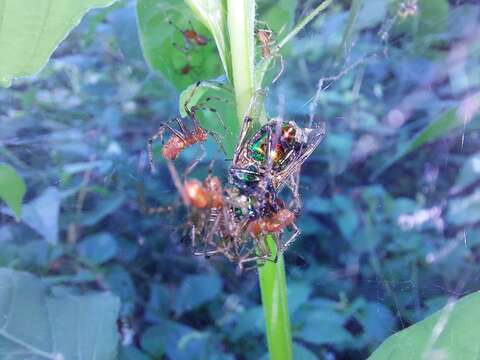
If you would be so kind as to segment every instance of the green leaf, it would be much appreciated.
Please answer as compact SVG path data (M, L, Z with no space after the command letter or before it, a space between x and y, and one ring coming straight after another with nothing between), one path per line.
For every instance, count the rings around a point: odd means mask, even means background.
M216 50L215 44L209 36L209 31L198 21L194 19L191 11L183 0L137 0L137 19L141 43L144 56L152 69L158 71L178 89L182 90L196 81L213 78L222 74L222 66ZM189 41L181 31L192 30L207 38L207 45L198 45L193 41Z
M447 217L448 221L455 225L462 225L474 223L480 220L480 190L476 190L474 193L468 196L456 199L454 199L449 202L448 209Z
M257 27L262 28L266 26L261 22L265 22L272 31L277 35L281 31L283 32L290 29L293 24L297 2L292 0L282 0L278 1L270 2L266 4L261 4L265 1L258 1L258 8L257 12L261 21Z
M6 164L0 164L0 197L14 212L17 219L20 218L21 214L23 197L24 197L26 190L26 186L24 181L15 171L12 167Z
M467 159L463 165L457 178L454 186L451 191L452 192L456 193L468 187L476 182L480 179L480 153L476 153Z
M178 316L186 311L190 311L210 301L216 297L221 293L222 285L220 278L216 275L193 275L185 278L177 294L177 300L175 306L175 310Z
M358 31L368 28L372 28L381 24L385 19L387 13L388 7L388 1L382 0L368 0L363 3L356 18L354 29ZM348 48L350 48L352 44L348 44ZM352 10L353 12L353 5Z
M449 5L448 0L418 0L418 11L414 16L410 16L404 19L399 19L394 29L396 32L401 31L407 31L413 34L420 48L425 47L426 37L432 36L445 30L449 11ZM404 1L402 0L396 0L394 3L393 10L398 11Z
M422 321L415 324L406 329L399 332L388 338L371 356L368 360L379 360L388 359L393 360L454 359L471 360L478 359L480 355L480 349L478 345L478 334L480 330L480 292L475 292L455 302L449 303L441 310Z
M60 202L61 198L60 193L56 187L49 187L39 196L23 206L22 221L24 222L43 237L46 241L52 244L56 244L58 242L59 220Z
M310 312L297 336L303 340L310 343L320 345L330 343L340 343L348 341L352 339L352 335L344 328L345 317L335 309L334 303L322 301Z
M352 46L353 40L353 36L356 28L355 25L360 13L362 6L363 0L353 0L351 6L347 26L344 31L340 48L338 54L339 60L343 56L349 53Z
M91 211L86 211L82 213L81 224L85 226L91 226L95 225L101 221L106 217L116 211L125 201L125 197L122 195L114 198L109 198L103 201L99 202L96 209Z
M373 343L377 345L390 334L393 332L395 324L395 317L385 305L375 302L368 302L362 310L361 315L359 319L364 329L364 336L366 336L369 343Z
M227 33L227 24L225 4L223 0L184 0L190 7L196 16L214 37L217 47L224 69L225 73L229 79L232 79L232 64Z
M291 282L288 287L287 292L287 297L289 308L289 314L293 314L299 307L308 302L308 299L313 289L307 284L303 282Z
M89 236L81 241L78 245L78 252L80 256L81 256L90 262L99 265L108 261L115 257L118 249L116 240L110 233L102 232Z
M372 179L374 179L399 160L411 152L426 144L434 141L445 135L450 134L451 130L461 126L463 127L471 121L476 112L474 109L472 113L468 113L468 107L471 100L472 102L480 100L480 95L473 95L470 100L465 101L464 106L456 107L446 111L440 115L437 119L433 121L422 130L411 140L405 144L402 144L394 156L387 160L385 164L372 174Z
M0 0L0 86L10 86L12 79L18 77L30 76L38 72L46 63L57 46L80 21L84 14L94 8L110 6L116 0L52 0L48 1L44 0L31 1L27 0Z
M204 128L211 131L224 148L228 156L231 157L236 146L239 129L239 125L236 118L235 100L233 94L227 85L220 86L220 83L207 81L203 81L199 84L196 83L191 85L181 93L179 101L179 111L181 116L187 116L185 109L186 102L189 109L196 105L200 108L195 114L203 127Z
M237 341L242 338L246 336L254 336L265 331L264 318L263 310L261 306L255 306L248 309L237 315L236 323L232 331L229 332L229 336L233 341Z
M136 348L132 346L128 346L130 347L122 347L120 351L118 360L149 360L149 357L142 352Z
M318 359L316 355L311 351L304 346L298 343L293 342L293 350L294 358L297 360L316 360Z
M314 19L321 12L327 8L334 0L325 0L321 3L307 15L295 25L293 29L287 34L282 37L282 39L277 42L276 46L278 51L282 48L292 39ZM265 79L265 76L269 69L272 61L276 56L271 56L265 59L263 57L260 62L255 66L254 81L254 88L256 91L264 88L263 84Z
M188 326L167 320L161 320L158 325L148 328L142 336L141 341L142 348L156 359L161 359L163 354L167 354L169 359L181 360L202 359L210 358L204 353L206 352L207 342L209 338L207 333L200 332Z
M117 298L108 293L83 295L60 294L56 295L52 294L42 281L27 273L14 271L9 269L0 269L0 346L3 359L29 359L34 360L49 359L53 360L64 359L78 360L82 359L103 360L112 360L116 358L118 336L116 326L116 321L120 304Z
M109 289L118 296L119 296L122 302L122 315L126 315L130 314L133 310L134 304L136 297L136 292L135 285L129 273L122 267L118 265L115 265L109 268L105 276L105 280L107 284Z

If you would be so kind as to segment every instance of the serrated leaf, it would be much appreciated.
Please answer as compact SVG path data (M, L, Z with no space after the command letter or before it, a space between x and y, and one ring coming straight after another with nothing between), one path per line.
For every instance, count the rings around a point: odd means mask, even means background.
M178 90L182 90L196 81L214 78L222 74L222 67L214 41L210 38L208 29L193 17L193 13L183 0L137 0L137 20L143 54L151 68L163 74ZM197 45L194 41L188 40L182 31L191 30L207 38L207 45Z
M221 293L222 285L220 278L216 275L193 275L185 278L177 294L177 300L175 306L175 310L177 314L181 314L187 311L190 311L210 301L216 297Z
M39 196L23 206L22 221L23 221L34 230L40 234L46 241L52 244L56 244L58 241L59 219L59 215L61 195L57 188L53 187L49 187Z
M13 78L30 76L38 72L46 63L57 46L80 21L84 14L94 8L110 6L116 0L38 0L34 1L24 0L0 0L0 86L9 86Z
M118 336L116 328L116 321L120 304L117 298L108 293L84 295L84 296L66 294L62 295L53 295L42 281L27 273L14 271L9 269L0 269L0 347L3 359L27 359L31 360L52 359L79 360L88 358L94 360L112 360L116 358Z
M23 197L24 197L26 190L26 186L24 181L16 172L12 167L6 164L0 164L0 197L14 212L17 219L20 218L21 214Z
M480 292L475 292L455 302L448 304L443 309L427 318L391 336L372 354L369 360L381 360L385 359L396 360L453 359L471 360L478 359L480 355L480 349L478 345L478 334L480 330Z

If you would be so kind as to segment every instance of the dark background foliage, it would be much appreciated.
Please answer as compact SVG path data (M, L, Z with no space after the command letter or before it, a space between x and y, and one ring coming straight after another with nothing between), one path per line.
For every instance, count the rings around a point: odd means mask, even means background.
M350 2L336 2L297 38L285 52L286 69L278 82L271 86L268 99L270 115L281 114L289 119L307 119L311 114L328 123L328 136L302 169L303 212L299 220L303 235L286 254L290 313L298 359L365 359L387 336L420 320L445 304L447 300L479 289L480 203L479 101L480 7L473 1L421 0L416 14L402 18L397 1L366 0L351 31L347 32ZM267 353L256 271L236 274L234 266L221 258L205 259L191 255L181 208L150 216L146 208L180 203L165 166L160 161L158 174L149 173L145 142L161 122L177 115L178 90L146 66L138 40L134 2L122 1L111 7L90 13L59 47L46 67L33 79L16 81L10 89L0 91L0 161L9 163L25 178L28 188L22 221L16 222L5 209L0 217L0 265L34 273L57 285L68 285L82 290L109 289L121 298L121 316L118 323L122 338L121 359L199 359L259 359ZM309 11L312 1L281 1L280 8L296 8L296 18ZM217 158L216 172L221 175L228 165L213 141L208 145L210 158ZM198 154L195 149L187 151L176 163L180 169ZM260 15L269 18L273 2L260 1ZM204 165L194 174L200 178L207 172ZM457 124L455 114L465 121Z

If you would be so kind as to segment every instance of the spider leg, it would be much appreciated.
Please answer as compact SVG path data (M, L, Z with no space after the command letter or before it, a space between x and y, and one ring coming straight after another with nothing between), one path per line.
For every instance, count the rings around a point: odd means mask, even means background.
M299 176L300 172L298 171L294 173L287 179L287 180L285 184L291 192L293 196L293 198L292 202L289 207L297 216L300 212L302 207L302 203L298 189L299 187Z
M205 80L201 80L196 82L188 97L185 101L183 105L185 111L189 116L192 112L192 108L196 105L189 107L190 102L194 99L194 96L196 92L201 86L203 84L211 84L217 86L221 88L224 88L222 83L214 81Z
M175 208L175 206L169 205L170 206L158 207L149 207L145 209L146 214L148 215L159 214L163 213L170 212Z
M221 217L217 215L214 222L213 226L209 229L203 240L205 247L209 244L213 246L215 245L211 243L212 238L214 237L219 227L220 223ZM209 221L209 219L206 220Z
M280 77L283 74L285 66L284 65L284 61L283 56L276 51L275 52L274 56L279 57L280 61L280 69L278 73L272 81L272 83L275 83Z
M171 160L167 160L167 167L170 173L173 182L177 190L180 194L185 206L189 207L190 205L190 201L182 184L178 173L174 166L172 161Z
M200 155L194 160L189 164L183 175L184 181L185 181L188 175L197 167L200 162L202 162L206 155L206 150L204 145L202 144L204 143L200 143L199 146L201 150Z
M263 108L263 98L265 94L265 90L257 90L254 94L251 100L243 119L242 127L240 131L239 139L235 151L233 161L234 166L238 161L238 159L244 147L247 136L248 131L249 131L254 120L257 120Z
M294 222L290 225L293 229L293 233L289 239L282 245L280 251L281 253L285 252L290 245L295 242L296 239L300 236L301 232L301 231Z
M178 118L175 118L176 121L183 134L187 134L189 133L187 129L180 118L176 117Z
M209 135L212 136L217 145L219 146L224 154L226 154L226 150L224 146L221 138L219 134L211 130L206 130Z
M153 157L153 142L159 138L163 144L163 136L165 129L169 130L176 136L180 139L185 142L185 138L183 134L169 125L170 122L174 121L174 120L178 122L179 120L177 117L176 119L172 119L165 123L160 126L155 134L150 137L147 142L147 149L149 162L152 174L153 172L154 174L156 170Z
M272 260L269 256L263 255L256 255L258 256L247 257L240 259L237 266L237 271L240 273L244 271L245 270L250 270L260 267L258 266L262 266L268 261L276 263L276 259ZM243 264L250 263L252 262L256 262L256 264L250 267L245 268Z

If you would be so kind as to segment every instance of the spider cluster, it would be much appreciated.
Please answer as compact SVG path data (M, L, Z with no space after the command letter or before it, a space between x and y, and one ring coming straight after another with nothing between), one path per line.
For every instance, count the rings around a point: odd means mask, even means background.
M268 244L267 237L272 236L279 253L283 252L299 236L300 231L294 222L301 209L301 202L298 191L299 181L299 173L301 166L326 135L323 125L302 128L293 121L288 121L278 118L272 118L257 131L253 132L252 128L254 121L260 113L262 104L261 95L260 91L253 99L244 119L238 143L236 147L226 183L222 184L220 179L212 174L212 165L208 176L202 181L187 176L202 159L197 159L187 167L182 179L172 162L182 150L197 143L201 145L207 139L207 131L201 127L197 119L196 111L203 106L185 107L186 112L193 125L191 131L186 127L185 120L176 119L178 130L169 123L163 124L155 135L149 139L149 157L153 169L152 142L157 139L163 140L164 130L170 130L170 136L161 149L176 187L188 211L188 220L194 255L208 256L222 254L243 269L248 264L256 265L272 260L272 251Z

